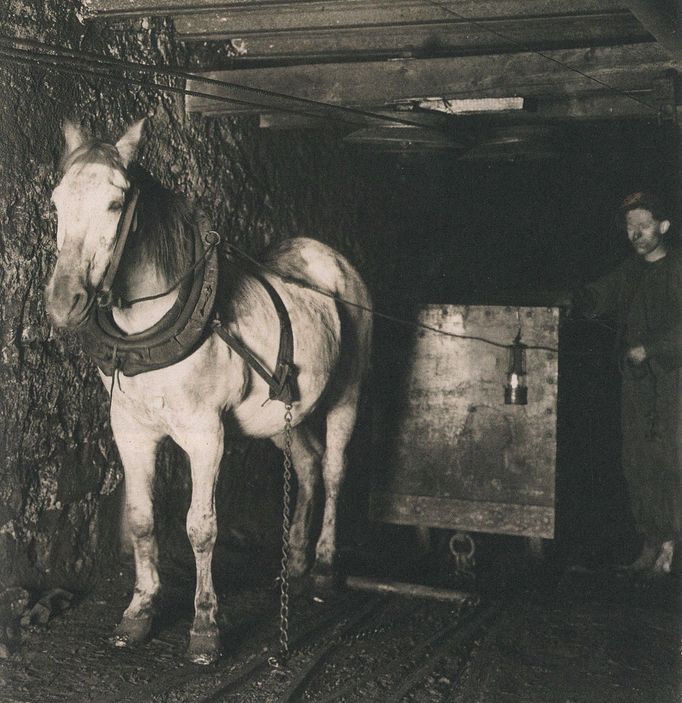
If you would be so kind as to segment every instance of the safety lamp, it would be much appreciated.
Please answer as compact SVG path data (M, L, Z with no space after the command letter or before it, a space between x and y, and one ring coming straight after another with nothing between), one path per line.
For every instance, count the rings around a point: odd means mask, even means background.
M505 404L518 405L523 405L527 404L526 365L525 351L526 347L521 341L521 332L519 331L512 345L508 346L508 361L507 382L505 386L504 393Z

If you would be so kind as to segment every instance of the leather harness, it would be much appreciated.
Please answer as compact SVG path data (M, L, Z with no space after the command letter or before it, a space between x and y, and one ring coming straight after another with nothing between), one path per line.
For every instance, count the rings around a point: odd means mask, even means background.
M97 293L97 302L100 307L107 307L112 305L111 292L112 288L129 234L137 229L137 213L136 209L140 192L138 187L133 185L127 193L123 211L118 224L112 254L106 271Z
M227 328L219 318L214 319L211 326L212 330L250 366L270 387L269 396L270 400L280 400L286 404L299 400L297 378L297 370L293 360L293 333L287 309L278 293L268 280L253 271L254 276L265 289L274 304L280 323L280 335L278 353L274 374L270 374L242 342L228 332Z
M274 372L270 373L245 345L230 333L215 308L219 274L217 247L221 237L214 232L207 233L204 241L198 231L195 236L193 276L184 275L172 289L178 287L178 295L175 303L161 319L149 329L135 334L124 334L113 321L111 290L127 238L136 228L136 206L140 191L133 186L126 201L125 209L120 219L110 264L96 295L98 305L94 308L80 333L84 346L99 368L105 375L113 377L117 372L129 376L170 366L189 356L214 332L269 385L269 399L289 404L299 399L296 368L293 359L293 330L286 306L272 284L255 270L251 272L271 298L280 322L280 334L278 354Z

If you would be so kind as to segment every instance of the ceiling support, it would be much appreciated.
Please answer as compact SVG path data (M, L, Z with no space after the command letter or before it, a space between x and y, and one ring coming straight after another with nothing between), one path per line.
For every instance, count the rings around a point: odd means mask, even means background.
M203 93L202 97L188 95L186 103L187 111L211 114L236 114L270 112L279 108L297 108L299 104L280 95L293 95L308 101L358 107L389 105L435 95L446 98L490 98L514 96L532 97L553 94L568 96L603 90L605 84L611 87L616 96L650 89L652 79L675 65L664 50L655 44L646 43L626 46L554 50L540 56L532 52L441 58L284 66L208 72L201 76L227 82L222 85L188 80L187 89ZM314 104L304 104L307 111L315 110ZM268 91L276 91L280 96L267 96ZM211 94L221 98L220 102L210 99Z

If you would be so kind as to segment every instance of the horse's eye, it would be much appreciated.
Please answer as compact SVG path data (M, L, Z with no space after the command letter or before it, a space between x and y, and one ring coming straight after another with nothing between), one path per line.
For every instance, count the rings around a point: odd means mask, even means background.
M109 211L114 212L119 212L123 209L123 204L119 201L112 201L109 206Z

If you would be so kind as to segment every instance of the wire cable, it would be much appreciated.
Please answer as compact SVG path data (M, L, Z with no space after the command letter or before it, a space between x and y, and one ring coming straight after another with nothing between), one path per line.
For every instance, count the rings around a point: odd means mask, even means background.
M99 78L115 83L125 85L131 85L171 92L176 94L215 99L218 102L225 102L233 104L242 104L251 107L263 107L271 110L271 106L224 96L217 96L199 91L195 91L176 86L115 75L105 69L100 70L87 64L71 61L65 64L61 57L49 54L39 55L34 52L18 49L4 48L0 42L0 60L5 59L10 62L22 65L47 66L54 68L58 72L78 76L87 76ZM298 115L305 114L298 110L280 107L276 110ZM323 119L325 117L318 115L307 115Z
M105 73L95 74L110 79L106 67L123 71L137 71L142 73L168 76L197 82L218 87L241 91L263 97L275 98L308 107L309 111L240 99L153 82L147 83L125 78L134 84L170 90L192 96L269 110L282 111L322 119L328 118L347 124L366 124L367 119L395 124L424 128L443 133L442 128L416 121L382 114L372 111L325 102L217 79L165 66L153 66L63 47L34 40L6 36L0 34L0 48L25 59L35 57L35 63L52 58L50 64L59 68L59 63L53 60L68 61L73 65L81 66L88 72L99 68ZM333 113L329 115L319 115L319 109ZM16 45L26 45L29 49L21 49ZM364 119L352 121L352 117ZM45 49L54 53L45 53ZM341 113L348 118L340 117Z
M314 291L337 302L354 307L370 314L375 317L383 319L401 325L424 330L448 337L476 341L500 348L510 348L510 343L498 342L484 337L451 332L423 323L408 320L392 315L378 311L373 308L351 301L309 282L285 274L259 261L235 245L225 241L226 246L236 254L253 266L263 271L275 275L286 282ZM541 345L523 345L525 349L559 353L559 348ZM581 353L575 352L570 352L570 356L594 356L592 352Z

